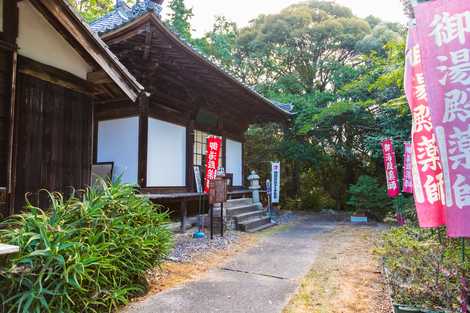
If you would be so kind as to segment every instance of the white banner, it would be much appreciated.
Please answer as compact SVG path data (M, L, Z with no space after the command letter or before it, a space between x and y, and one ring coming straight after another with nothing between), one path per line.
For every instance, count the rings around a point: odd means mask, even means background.
M202 180L201 176L200 167L198 166L194 166L194 174L196 185L196 189L197 193L202 193L203 191L202 184Z
M271 187L271 191L272 203L279 203L280 199L280 162L272 162L272 172Z

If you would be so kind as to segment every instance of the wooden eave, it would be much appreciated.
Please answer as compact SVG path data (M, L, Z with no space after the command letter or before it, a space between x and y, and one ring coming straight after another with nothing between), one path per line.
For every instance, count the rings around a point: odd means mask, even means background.
M144 91L144 88L109 49L103 41L90 29L64 0L30 0L34 6L48 21L82 56L86 60L101 70L104 75L109 77L110 84L106 85L104 81L98 81L101 90L111 97L115 97L113 91L115 84L131 101L135 102Z
M195 51L185 43L166 27L158 16L152 12L149 12L112 31L104 34L101 38L109 45L116 45L134 38L147 32L147 26L150 22L171 44L171 47L179 50L200 66L202 71L214 77L214 79L222 82L233 90L239 95L249 99L250 104L255 105L259 111L263 112L263 115L268 116L267 120L285 123L289 120L290 114L281 109L259 94L249 88ZM165 70L161 64L157 70L161 71ZM225 93L222 87L219 95ZM180 74L174 73L175 76L181 76ZM233 96L227 92L226 96Z

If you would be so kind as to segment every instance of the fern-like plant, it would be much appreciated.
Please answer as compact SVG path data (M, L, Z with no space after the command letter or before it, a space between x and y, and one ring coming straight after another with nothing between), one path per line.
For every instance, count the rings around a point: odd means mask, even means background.
M6 228L0 231L0 242L14 244L20 246L22 252L9 260L0 272L0 292L4 312L110 312L127 302L132 296L143 292L146 287L145 274L147 270L159 265L171 248L172 236L167 227L168 214L147 199L137 194L133 186L116 183L103 183L101 187L86 190L81 199L73 197L66 200L58 193L50 194L51 205L47 211L28 205L26 213L15 216L5 223Z

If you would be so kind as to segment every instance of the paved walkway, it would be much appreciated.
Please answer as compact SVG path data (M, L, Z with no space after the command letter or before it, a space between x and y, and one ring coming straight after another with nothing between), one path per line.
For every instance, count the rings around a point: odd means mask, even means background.
M321 233L335 228L334 223L322 223L311 217L303 219L287 230L273 235L264 239L258 246L236 256L223 268L213 269L203 278L152 296L143 301L130 306L122 313L211 313L215 312L230 313L279 313L288 302L290 297L296 290L301 278L307 274L319 250L319 242L314 239Z

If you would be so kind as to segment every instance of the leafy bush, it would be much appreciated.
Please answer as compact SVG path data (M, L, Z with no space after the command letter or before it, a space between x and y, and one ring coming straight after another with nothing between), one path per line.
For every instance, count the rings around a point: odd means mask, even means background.
M335 202L324 190L319 180L318 175L314 170L311 169L302 173L300 180L300 193L297 198L287 197L284 203L283 207L289 210L318 211L317 212L326 209L330 209L335 207Z
M401 304L422 307L438 311L458 312L460 308L462 266L468 274L470 264L467 260L463 265L460 256L460 241L445 238L443 229L439 238L438 231L421 229L407 224L408 226L393 228L383 236L383 246L377 250L384 258L384 264L386 269L388 281L392 291L392 296L395 302Z
M46 212L29 205L28 212L14 217L6 223L7 228L0 231L0 241L21 246L21 253L9 260L5 271L0 272L0 297L3 297L4 310L10 312L109 312L128 302L130 297L144 291L146 287L145 271L159 265L171 247L172 237L165 225L168 219L167 213L161 213L158 208L148 200L137 195L131 185L107 184L103 182L102 188L86 190L81 200L75 197L66 200L59 194L50 194L51 208Z
M371 216L381 220L386 216L387 212L393 208L392 203L387 195L385 187L381 186L377 181L377 179L366 175L360 176L355 185L351 185L348 190L349 198L346 204L353 206L355 210L362 213L366 213Z

